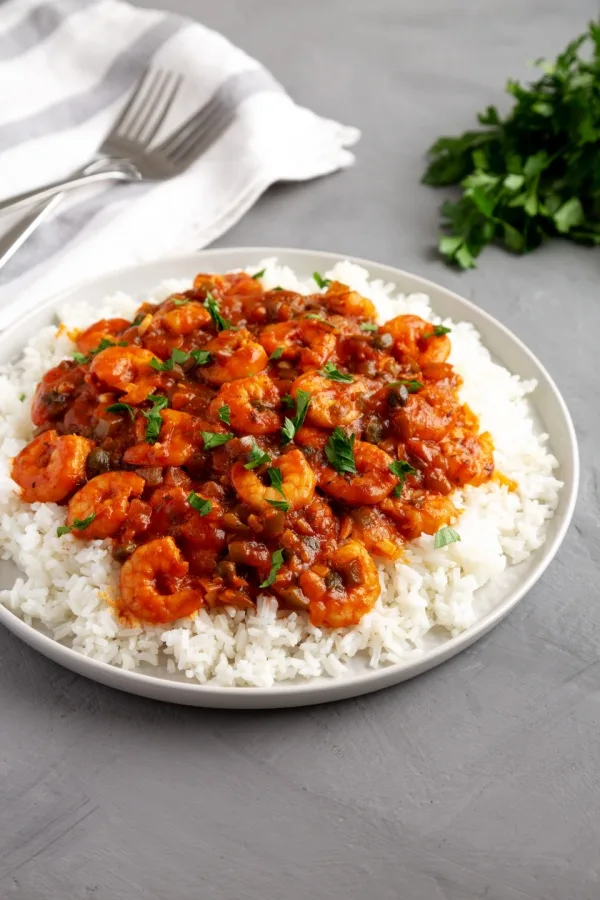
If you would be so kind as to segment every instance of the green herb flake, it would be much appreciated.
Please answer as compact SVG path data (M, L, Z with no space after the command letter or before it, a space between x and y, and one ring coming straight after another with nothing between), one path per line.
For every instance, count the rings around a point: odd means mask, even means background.
M73 354L73 358L75 362L81 365L90 362L90 356L76 351Z
M390 472L400 479L400 483L393 489L393 496L397 497L401 497L403 490L406 477L409 474L416 474L417 470L407 462L402 460L397 460L388 465Z
M200 433L203 440L205 450L210 450L223 445L233 438L234 434L229 432L227 433L218 433L205 431L201 431Z
M281 347L277 347L271 354L268 358L273 361L280 359L283 353L283 348Z
M166 371L172 371L175 364L181 364L187 362L191 355L185 351L176 348L171 351L171 355L169 359L163 362L156 358L151 360L149 364L154 370L159 372Z
M96 517L96 513L92 513L82 520L75 518L72 525L59 526L57 529L57 536L60 537L73 531L73 530L82 531L86 529L94 520Z
M200 496L193 491L191 491L187 497L188 504L202 516L206 516L211 511L212 507L211 501Z
M156 443L159 437L162 426L162 421L161 410L167 407L169 402L167 397L158 395L149 395L146 399L152 403L152 408L147 411L142 411L147 420L147 425L145 435L145 442L151 444Z
M320 289L327 288L331 284L331 280L322 277L318 272L313 272L313 278L316 283Z
M26 399L26 395L25 393L21 393L19 396L19 400L20 402L24 402Z
M287 392L282 398L282 404L289 408L295 408L295 401L293 397Z
M253 274L252 278L256 280L262 279L265 274L266 270L264 267L263 269Z
M214 325L217 331L227 330L232 327L231 322L223 317L220 312L218 302L210 292L207 292L204 304L205 307L209 312Z
M388 383L388 387L401 386L405 386L409 394L410 393L414 393L423 388L424 384L416 380L405 380L404 379Z
M434 543L434 549L439 549L452 543L461 541L461 537L454 529L449 526L444 526L435 534Z
M283 564L283 550L279 549L272 554L271 563L271 568L269 574L265 580L260 584L260 588L266 588L271 586L275 581L278 573Z
M357 474L354 453L354 445L356 436L354 433L349 437L338 425L334 430L325 447L325 451L328 459L332 467L340 473Z
M272 290L278 292L283 291L283 288L281 286L277 286Z
M146 317L147 313L141 313L137 314L132 323L133 326L136 327L140 325Z
M190 298L186 297L177 297L173 299L173 305L176 307L181 307L188 304L190 302Z
M282 429L282 443L285 445L294 439L295 435L304 422L311 400L311 395L309 392L298 390L296 396L296 414L293 419L286 417Z
M333 329L333 325L330 324L325 317L319 314L315 313L306 313L304 318L311 320L319 322L329 326L329 327Z
M277 510L286 512L289 511L291 505L288 501L284 500L267 500L268 503Z
M212 359L211 353L209 351L201 350L193 350L190 354L191 357L198 366L202 366L206 365L210 363Z
M113 413L118 414L123 412L128 414L133 422L135 418L135 412L134 408L130 405L126 403L122 402L118 402L106 407L106 411Z
M347 383L353 383L355 379L352 375L343 373L338 370L332 362L326 362L322 369L318 373L334 382Z
M360 324L360 330L364 332L374 332L378 331L378 325L374 323L369 322L365 322Z
M248 461L243 467L247 470L251 470L256 468L261 465L266 464L271 462L271 458L268 453L262 451L255 442L251 449Z
M218 410L218 416L221 421L226 425L230 425L230 407L227 405L222 405Z
M452 329L444 326L438 325L434 325L431 332L426 333L423 335L423 339L427 339L433 337L438 337L443 336L451 332Z
M283 478L281 470L282 469L275 467L267 469L271 485L274 489L284 497L285 497L283 489Z

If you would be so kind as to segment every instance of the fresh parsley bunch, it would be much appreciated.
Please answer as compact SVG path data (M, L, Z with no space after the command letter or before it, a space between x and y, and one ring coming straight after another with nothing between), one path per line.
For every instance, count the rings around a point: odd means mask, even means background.
M463 269L474 267L475 259L488 243L497 242L513 252L524 253L537 247L547 238L561 236L585 244L600 244L600 23L590 23L588 31L569 44L553 63L543 60L535 61L543 76L527 87L510 80L506 89L516 102L506 118L502 119L494 106L477 118L485 128L468 132L458 137L442 137L429 149L430 163L422 181L434 186L459 184L463 192L458 202L444 202L442 210L446 232L439 241L440 254ZM592 51L583 58L580 52L584 47Z

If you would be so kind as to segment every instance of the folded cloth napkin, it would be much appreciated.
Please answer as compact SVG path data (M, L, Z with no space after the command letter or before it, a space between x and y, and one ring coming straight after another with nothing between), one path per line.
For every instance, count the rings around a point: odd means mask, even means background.
M7 0L0 6L0 199L69 174L91 158L147 64L181 73L185 83L158 139L162 138L217 94L235 113L230 127L184 174L163 183L98 186L75 191L59 205L56 212L0 272L0 327L13 316L5 304L17 302L20 312L52 293L86 278L136 262L199 249L223 234L250 208L269 185L282 180L306 180L350 165L354 158L347 148L360 138L358 130L318 116L295 104L269 72L215 31L178 16L134 7L118 0ZM1 214L0 233L4 230L5 216Z

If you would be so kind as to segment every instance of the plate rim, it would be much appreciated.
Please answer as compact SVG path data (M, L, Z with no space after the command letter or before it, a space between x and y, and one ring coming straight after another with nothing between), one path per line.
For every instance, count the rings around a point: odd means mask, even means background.
M202 249L192 253L172 255L117 268L91 278L81 280L43 300L21 318L10 322L0 333L0 345L31 323L42 311L59 305L63 299L107 280L125 277L152 266L165 267L203 261L201 256L258 255L265 258L291 254L301 258L318 256L333 263L346 260L368 269L374 267L386 273L393 282L405 278L418 282L423 293L443 292L467 310L474 312L516 345L539 372L561 410L567 429L568 443L572 460L572 479L560 489L567 494L562 520L553 537L542 545L543 554L523 582L510 592L505 600L460 634L410 660L347 676L339 676L316 682L310 679L295 683L279 682L269 687L227 686L168 680L160 676L126 669L84 655L29 625L8 607L0 602L0 623L26 643L57 663L101 683L142 696L185 704L226 708L276 708L288 706L316 704L368 693L406 680L433 668L465 649L492 629L515 607L542 576L556 555L571 522L576 504L580 473L579 449L574 424L561 392L545 367L527 345L507 327L484 309L447 287L415 273L382 263L337 252L288 247L223 247ZM16 299L5 306L7 311L19 304Z

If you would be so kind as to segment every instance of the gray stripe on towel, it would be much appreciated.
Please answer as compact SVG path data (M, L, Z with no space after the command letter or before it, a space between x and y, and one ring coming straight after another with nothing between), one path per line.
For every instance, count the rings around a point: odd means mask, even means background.
M3 62L13 59L26 52L50 37L70 15L100 1L98 0L61 0L56 3L41 3L29 10L23 18L16 23L6 32L0 35L0 58Z

